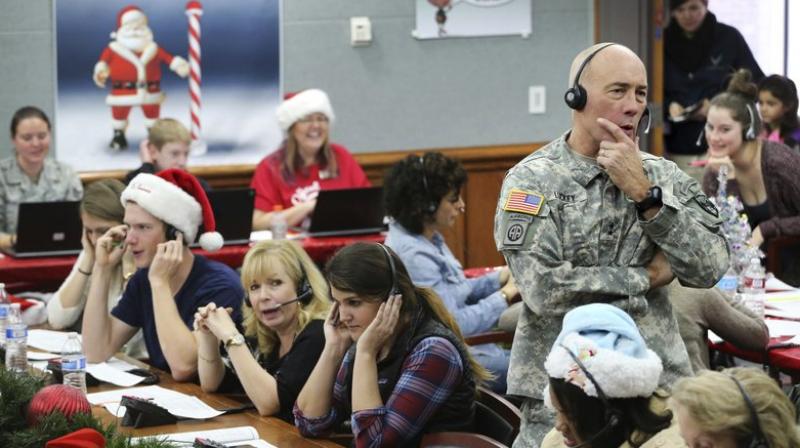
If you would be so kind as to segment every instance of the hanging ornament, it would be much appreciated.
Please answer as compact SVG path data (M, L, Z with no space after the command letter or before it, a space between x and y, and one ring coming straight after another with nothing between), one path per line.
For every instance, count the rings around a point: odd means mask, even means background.
M435 15L435 20L437 24L439 29L438 33L440 37L446 35L447 33L444 27L447 19L446 11L449 11L452 7L451 0L428 0L430 4L437 8L437 11Z
M60 384L55 384L43 388L33 396L28 407L27 416L27 423L32 426L36 425L41 418L56 411L61 412L65 417L69 418L78 413L91 414L91 407L86 397L81 390L71 386Z

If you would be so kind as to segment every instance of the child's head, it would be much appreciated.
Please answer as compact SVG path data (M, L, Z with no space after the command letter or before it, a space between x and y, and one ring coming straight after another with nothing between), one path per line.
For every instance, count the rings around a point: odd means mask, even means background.
M798 95L796 87L793 81L786 77L779 75L772 75L763 79L759 84L759 93L758 102L763 121L773 129L790 130L798 127Z
M189 132L184 125L175 119L167 118L163 118L156 121L152 127L148 130L148 150L155 166L156 171L160 171L171 168L186 169L190 147L191 137Z

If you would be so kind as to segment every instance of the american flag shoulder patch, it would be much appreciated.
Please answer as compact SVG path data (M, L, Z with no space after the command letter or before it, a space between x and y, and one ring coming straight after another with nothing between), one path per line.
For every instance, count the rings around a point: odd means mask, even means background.
M512 188L507 198L503 207L505 211L522 213L536 216L540 212L545 200L542 194L536 192Z

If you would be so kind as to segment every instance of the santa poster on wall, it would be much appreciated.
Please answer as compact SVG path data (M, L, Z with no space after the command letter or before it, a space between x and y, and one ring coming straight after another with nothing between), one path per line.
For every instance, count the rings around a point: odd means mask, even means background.
M175 118L191 129L193 142L189 165L214 165L256 162L280 142L281 134L273 115L279 101L279 0L239 0L233 3L222 0L168 2L141 0L135 4L119 1L88 0L79 2L59 0L55 3L58 62L57 69L58 91L56 129L57 157L81 171L136 168L139 164L139 145L147 136L147 130L157 118Z

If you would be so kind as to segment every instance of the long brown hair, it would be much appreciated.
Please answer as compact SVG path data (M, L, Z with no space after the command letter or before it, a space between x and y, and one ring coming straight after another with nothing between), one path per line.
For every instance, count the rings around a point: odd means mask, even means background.
M281 166L281 173L285 181L292 182L297 171L304 172L306 169L302 158L299 153L299 145L292 131L297 124L297 122L290 127L282 149L283 153L283 158ZM334 178L338 176L338 167L336 159L330 144L329 139L326 139L316 156L321 170L327 170L330 178Z
M345 247L337 252L327 263L326 274L330 286L339 290L354 293L364 300L377 301L387 300L394 285L398 288L403 298L400 321L409 322L420 307L426 306L433 318L448 328L463 342L463 336L453 316L447 309L439 297L432 289L416 287L412 282L406 268L401 260L393 250L380 244L359 242ZM492 375L467 352L467 363L477 381L490 379ZM395 275L392 277L389 259L386 255L387 251L395 265Z
M258 243L249 250L245 256L241 272L241 280L243 288L247 293L251 284L262 281L268 273L274 271L276 265L280 265L285 271L296 287L306 278L312 290L312 296L309 303L300 307L298 314L297 333L301 332L313 319L325 319L329 305L328 299L329 293L327 282L304 250L296 242L287 240L265 240ZM249 295L242 306L243 324L246 336L257 338L259 352L266 354L271 352L278 342L278 336L273 330L261 323L248 302Z

